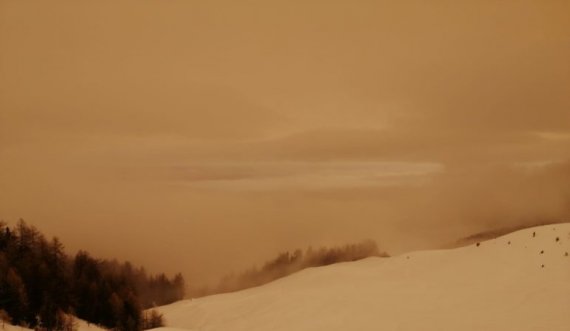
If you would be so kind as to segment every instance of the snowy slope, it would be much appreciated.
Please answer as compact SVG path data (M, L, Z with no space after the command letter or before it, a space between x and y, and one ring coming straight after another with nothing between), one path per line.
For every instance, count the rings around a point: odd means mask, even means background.
M0 330L13 331L31 331L31 329L24 328L19 326L14 326L9 324L5 324L0 322Z
M85 321L80 319L76 319L77 323L77 330L80 331L104 331L108 330L101 327L94 324L88 323Z
M77 331L107 331L107 329L102 328L94 324L87 323L86 321L79 319L76 318L75 320L77 323ZM31 329L26 328L18 326L8 325L10 324L3 324L5 325L0 324L0 330L11 331L31 331Z
M263 331L274 330L415 330L460 331L471 330L520 330L570 330L570 256L565 256L566 252L570 253L570 223L526 229L476 245L449 250L418 252L391 258L371 258L361 261L305 270L291 276L263 286L234 293L217 295L198 299L182 301L158 308L164 315L168 327L161 331L200 330Z

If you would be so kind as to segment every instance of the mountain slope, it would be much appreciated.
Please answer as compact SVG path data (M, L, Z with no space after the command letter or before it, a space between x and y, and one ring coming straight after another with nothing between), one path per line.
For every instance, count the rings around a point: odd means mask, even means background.
M476 245L449 250L418 252L391 258L371 258L361 261L305 270L291 276L263 286L239 292L183 301L158 308L163 314L169 327L190 330L266 330L481 330L568 330L570 323L570 255L570 224L566 223L526 229Z

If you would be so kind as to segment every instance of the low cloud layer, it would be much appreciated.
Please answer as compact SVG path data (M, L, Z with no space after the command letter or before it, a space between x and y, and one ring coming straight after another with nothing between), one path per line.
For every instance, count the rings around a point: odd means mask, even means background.
M0 7L0 218L12 222L21 216L47 233L60 236L72 251L82 247L107 257L126 258L154 269L185 272L189 281L203 282L274 256L279 250L374 239L389 253L440 246L471 233L497 226L545 220L569 219L570 101L570 4L553 1L484 2L470 1L460 3L308 1L298 4L286 1L236 3L229 1L196 2L180 1L156 2L124 1L81 3L63 0L44 3L2 1Z

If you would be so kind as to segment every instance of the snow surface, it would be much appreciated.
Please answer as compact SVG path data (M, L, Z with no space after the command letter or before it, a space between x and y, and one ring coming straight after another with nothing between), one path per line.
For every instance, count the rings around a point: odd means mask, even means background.
M0 330L13 331L30 331L30 329L25 328L8 324L2 324L0 321Z
M107 331L107 329L106 329L94 324L86 322L86 321L79 319L76 318L77 326L77 330L80 331Z
M86 321L76 318L75 319L75 320L77 324L77 331L107 331L107 329L102 328L94 324L87 323ZM0 326L0 330L11 331L31 331L32 329L25 328L23 327L6 324L5 324L3 328L1 323Z
M168 327L156 330L163 331L200 330L204 331L307 330L394 330L481 331L570 330L570 256L565 256L566 252L570 253L570 223L525 229L481 244L448 250L422 251L389 258L370 258L361 261L308 269L266 285L238 292L182 301L157 309L163 314Z

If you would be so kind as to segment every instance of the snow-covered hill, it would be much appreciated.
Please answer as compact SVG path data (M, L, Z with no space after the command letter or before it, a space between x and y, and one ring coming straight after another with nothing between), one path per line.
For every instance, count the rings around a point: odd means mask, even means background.
M161 330L221 330L226 331L285 330L290 331L313 330L392 330L479 331L570 330L570 227L570 223L566 223L526 229L492 240L456 249L418 252L390 258L371 258L361 261L309 269L266 285L238 292L182 301L158 308L164 315L168 327Z

